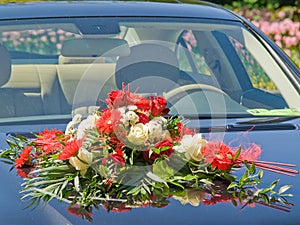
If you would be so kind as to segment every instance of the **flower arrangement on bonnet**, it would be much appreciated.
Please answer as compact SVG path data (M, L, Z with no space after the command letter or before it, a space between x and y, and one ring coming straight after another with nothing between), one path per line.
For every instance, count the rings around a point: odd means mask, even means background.
M106 100L107 108L91 115L84 119L79 115L75 115L73 119L67 126L65 132L54 129L41 132L32 140L18 135L7 141L10 148L0 152L0 157L4 162L13 164L20 176L24 178L24 183L21 190L23 198L30 199L29 206L38 205L42 200L46 203L54 199L69 203L68 210L72 215L79 215L90 220L92 216L92 209L101 206L109 211L125 211L138 207L162 207L168 204L168 199L172 197L185 204L199 205L200 202L205 205L226 201L243 207L255 203L266 205L287 211L290 204L286 198L289 185L281 187L278 192L274 191L279 181L275 181L267 188L257 188L263 177L262 170L257 171L258 168L277 172L292 176L299 172L283 167L292 165L257 161L261 153L260 147L254 144L249 148L245 149L241 147L233 148L219 141L207 141L202 135L187 127L184 121L180 116L172 117L168 115L167 101L162 96L146 98L133 93L123 85L123 90L115 90L111 92ZM233 174L237 169L244 169L243 175L239 178Z

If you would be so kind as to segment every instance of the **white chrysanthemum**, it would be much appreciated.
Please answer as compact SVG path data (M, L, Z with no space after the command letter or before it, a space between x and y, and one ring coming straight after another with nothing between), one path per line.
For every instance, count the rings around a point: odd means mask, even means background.
M75 125L81 122L82 118L82 115L81 114L77 114L73 117L72 121L69 122L66 128L65 133L67 135L72 135L76 132Z
M122 116L126 114L126 108L127 110L126 106L122 106L124 107L119 107L118 109L120 113Z
M97 118L96 114L92 114L94 115L90 115L84 120L79 124L77 131L77 135L76 135L78 140L80 140L84 138L85 134L85 130L90 129L94 127L95 127L95 125Z

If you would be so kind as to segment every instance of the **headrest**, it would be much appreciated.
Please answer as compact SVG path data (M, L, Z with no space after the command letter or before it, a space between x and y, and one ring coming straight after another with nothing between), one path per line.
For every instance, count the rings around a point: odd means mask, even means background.
M4 46L0 44L0 79L0 86L1 86L8 82L9 78L10 78L11 70L11 59L8 51Z
M59 64L84 64L99 63L103 63L105 62L104 57L66 57L61 55L60 54L58 58Z
M122 87L122 83L125 82L126 84L130 83L133 89L139 88L140 92L151 93L149 92L157 93L164 92L168 91L176 86L179 78L179 73L178 62L175 53L171 49L164 45L151 43L144 43L137 45L133 46L130 51L130 55L119 58L116 65L116 83L119 89Z
M62 46L61 55L65 57L98 57L102 56L103 57L109 57L124 56L130 54L130 49L127 42L121 39L105 38L82 38L78 39L72 39L64 41Z

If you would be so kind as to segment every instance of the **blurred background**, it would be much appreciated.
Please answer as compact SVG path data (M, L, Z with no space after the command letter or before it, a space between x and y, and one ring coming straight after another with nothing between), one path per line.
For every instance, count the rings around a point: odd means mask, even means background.
M242 0L238 1L234 0L208 0L210 1L224 6L236 12L245 17L262 30L266 34L280 47L286 52L300 69L300 0Z

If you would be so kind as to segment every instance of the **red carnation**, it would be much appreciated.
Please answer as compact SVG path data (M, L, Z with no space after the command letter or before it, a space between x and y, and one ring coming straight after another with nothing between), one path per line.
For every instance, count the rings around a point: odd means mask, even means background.
M108 134L113 131L112 121L111 116L111 111L108 109L106 109L102 111L101 115L96 124L96 127L100 133L104 133Z
M153 98L151 96L150 106L151 114L154 116L161 116L163 114L167 114L169 111L170 110L166 108L167 104L167 103L166 99L160 96Z
M31 166L33 165L32 161L32 157L31 152L33 147L31 146L26 146L19 155L19 157L15 160L16 164L15 163L15 168L20 168L24 166Z
M65 147L63 151L58 155L58 159L61 160L66 160L75 155L78 151L80 147L79 140L78 142L75 138L74 140L70 141L67 142Z
M220 170L225 170L229 169L232 165L233 163L232 159L234 158L234 151L229 147L223 143L219 142L209 142L204 146L203 151L203 155L205 158L205 162L211 164L213 169L216 168ZM228 156L230 155L231 157Z
M39 133L38 137L34 140L34 142L37 148L42 150L42 155L48 155L56 152L64 148L63 144L62 143L66 138L61 130L51 129L52 130L45 129L44 131Z

